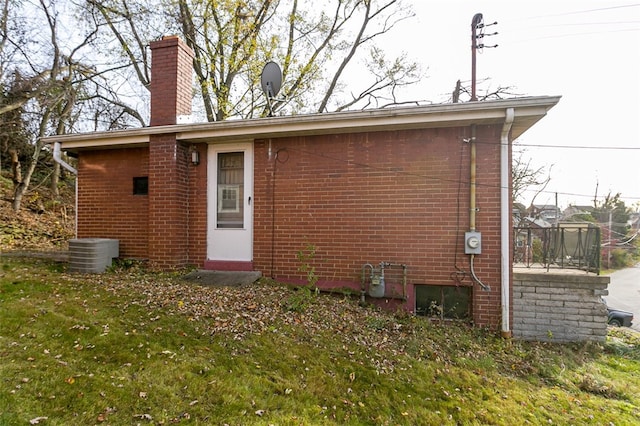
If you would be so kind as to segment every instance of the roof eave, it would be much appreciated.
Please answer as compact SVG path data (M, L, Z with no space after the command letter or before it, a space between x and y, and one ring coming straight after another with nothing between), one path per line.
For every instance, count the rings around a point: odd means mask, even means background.
M189 124L149 127L115 131L86 133L54 136L44 138L45 143L61 142L63 150L72 151L87 149L101 149L143 146L148 143L151 135L176 133L178 140L194 143L211 143L242 139L247 140L281 137L358 132L368 132L443 127L459 127L473 124L480 125L500 124L504 122L507 108L514 108L515 117L512 129L512 139L515 139L546 115L547 111L559 102L560 96L542 96L489 101L404 107L381 109L240 120L229 120L221 122Z

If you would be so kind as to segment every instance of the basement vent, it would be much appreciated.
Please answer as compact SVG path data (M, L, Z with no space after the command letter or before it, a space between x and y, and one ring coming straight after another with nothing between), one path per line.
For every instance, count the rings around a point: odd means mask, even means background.
M96 238L86 238L82 239L73 239L69 241L69 268L70 272L90 273L103 273L107 267L111 266L113 259L119 257L119 240L114 239Z
M471 291L472 287L468 286L436 285L415 285L416 314L422 316L427 316L432 318L449 319L469 319L472 296Z

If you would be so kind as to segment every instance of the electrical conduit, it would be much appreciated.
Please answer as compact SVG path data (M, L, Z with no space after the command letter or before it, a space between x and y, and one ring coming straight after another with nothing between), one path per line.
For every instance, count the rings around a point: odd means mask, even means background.
M476 203L476 171L477 167L476 140L476 125L471 125L470 154L470 227L470 231L476 231L476 214L477 210ZM472 279L485 291L490 291L490 287L482 282L475 273L474 264L475 254L470 254L470 270Z

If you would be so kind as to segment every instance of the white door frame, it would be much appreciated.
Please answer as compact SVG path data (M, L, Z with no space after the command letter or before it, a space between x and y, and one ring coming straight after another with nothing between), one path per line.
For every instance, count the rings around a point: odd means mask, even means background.
M207 221L207 257L208 261L237 262L251 262L253 258L253 142L235 142L226 144L211 144L208 148L208 169L207 196L208 200ZM217 188L218 172L218 153L244 152L244 196L242 201L244 205L243 228L217 228L217 214L218 192Z

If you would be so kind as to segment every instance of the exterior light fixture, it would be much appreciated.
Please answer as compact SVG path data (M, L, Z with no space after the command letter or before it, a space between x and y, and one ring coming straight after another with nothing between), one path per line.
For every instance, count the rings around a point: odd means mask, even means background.
M200 161L199 157L199 153L197 150L193 149L191 152L191 163L194 165L198 165Z

